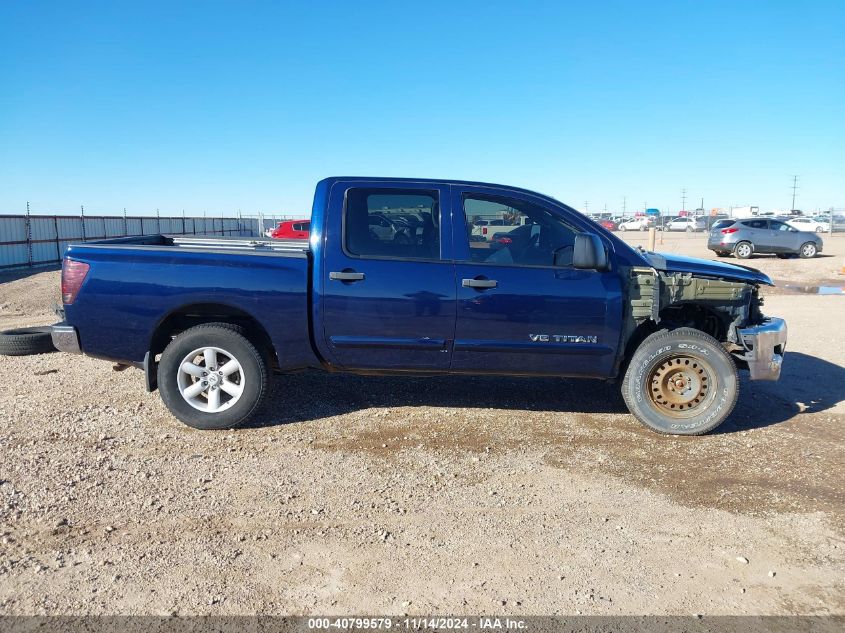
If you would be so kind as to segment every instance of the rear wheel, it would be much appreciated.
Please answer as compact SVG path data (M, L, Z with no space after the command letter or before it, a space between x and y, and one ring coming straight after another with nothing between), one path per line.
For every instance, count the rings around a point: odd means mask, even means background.
M224 323L213 323L193 327L179 334L163 351L158 371L158 385L163 401L174 416L189 426L199 429L230 429L245 423L258 407L266 394L268 387L268 371L266 359L242 333L240 329Z
M817 252L817 248L815 243L811 242L807 242L800 247L799 254L800 258L812 258L816 256Z
M815 232L822 232L824 231L824 227L823 227L820 225L819 225L815 227Z
M746 241L744 241L737 244L734 249L734 255L738 258L742 259L746 259L751 257L753 253L753 247L751 243Z
M717 340L701 331L690 328L680 328L672 331L664 330L647 337L635 352L628 367L622 386L622 395L631 413L641 422L650 428L661 433L680 435L700 435L715 429L729 416L737 400L739 382L735 363Z

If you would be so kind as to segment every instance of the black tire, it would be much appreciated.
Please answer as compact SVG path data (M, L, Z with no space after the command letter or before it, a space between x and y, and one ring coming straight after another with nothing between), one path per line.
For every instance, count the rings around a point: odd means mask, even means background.
M179 334L164 350L158 368L158 385L163 402L175 417L192 428L207 430L231 429L243 424L257 411L268 391L268 364L264 354L246 338L239 327L224 323L210 323L193 327ZM218 399L230 398L221 410L214 412L203 411L190 404L180 389L180 380L185 380L184 376L180 377L182 363L189 354L207 347L217 348L223 358L235 359L241 368L234 376L242 387L240 395L235 399L223 394L225 390L221 387ZM195 402L202 404L203 398L209 405L210 387L197 396ZM192 378L194 385L203 378ZM226 363L221 361L220 367L214 368L218 370Z
M51 327L42 327L20 328L0 332L0 355L15 356L21 356L48 353L57 351L52 342L51 333Z
M647 337L637 349L628 366L622 386L622 394L629 411L641 422L659 433L679 435L700 435L716 429L729 415L737 402L739 386L736 364L717 340L701 331L690 328L681 328L674 330L662 330ZM688 388L678 392L676 380Z
M806 242L800 247L799 252L799 257L804 259L811 258L815 257L817 253L817 245L813 242Z
M753 254L754 250L753 244L747 241L743 241L736 244L733 252L736 257L740 259L746 259L750 258Z

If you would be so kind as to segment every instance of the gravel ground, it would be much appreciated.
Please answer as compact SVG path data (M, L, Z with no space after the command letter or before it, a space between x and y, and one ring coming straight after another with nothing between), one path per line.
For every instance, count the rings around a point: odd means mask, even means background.
M0 398L0 614L502 613L507 614L845 614L845 518L843 444L845 437L845 298L769 293L765 309L790 321L790 350L780 383L743 383L740 401L730 420L716 434L698 438L667 438L644 429L627 413L614 385L575 380L487 378L369 378L311 373L275 378L271 401L250 428L220 433L193 431L171 418L156 394L146 394L140 371L113 372L107 362L58 354L0 359L5 385ZM51 322L50 303L58 298L58 271L0 276L0 327ZM841 257L785 261L761 257L749 262L781 280L810 285L837 278ZM663 249L703 256L701 236L665 236ZM845 253L845 238L828 244L827 252Z

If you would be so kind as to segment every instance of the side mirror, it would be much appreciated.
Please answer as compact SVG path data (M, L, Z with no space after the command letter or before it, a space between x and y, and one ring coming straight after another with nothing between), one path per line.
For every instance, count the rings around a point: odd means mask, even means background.
M608 259L607 252L602 241L597 235L590 233L583 233L576 235L573 254L573 267L577 269L587 269L603 271L608 269Z

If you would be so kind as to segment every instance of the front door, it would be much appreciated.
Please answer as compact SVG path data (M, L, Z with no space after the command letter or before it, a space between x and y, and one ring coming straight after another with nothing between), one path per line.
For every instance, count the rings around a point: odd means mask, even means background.
M622 319L622 295L619 273L578 270L572 267L572 255L578 222L567 221L565 210L553 208L544 200L525 194L498 195L497 189L454 185L452 195L454 225L453 238L456 258L457 316L452 371L480 371L515 374L545 374L606 377L612 372ZM505 224L483 237L471 234L473 225L479 221L500 221Z
M442 228L449 209L448 188L429 184L392 186L384 183L355 181L334 183L330 195L327 234L343 237L325 242L321 305L323 337L333 363L347 369L415 369L448 370L454 329L456 304L453 264L441 255L451 248L450 235Z
M777 253L794 252L797 248L793 243L796 241L795 236L797 231L785 223L777 220L769 220L771 247L772 251Z

